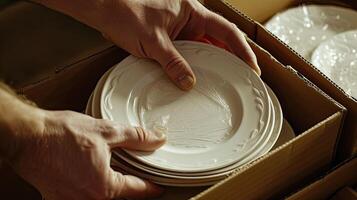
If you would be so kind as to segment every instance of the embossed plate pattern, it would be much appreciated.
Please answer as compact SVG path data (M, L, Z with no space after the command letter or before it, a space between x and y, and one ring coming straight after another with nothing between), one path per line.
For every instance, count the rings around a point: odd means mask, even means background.
M244 158L256 150L257 146L267 131L270 113L269 98L264 84L248 65L238 58L223 50L203 43L180 41L175 43L177 48L193 68L197 77L197 83L194 89L189 92L183 92L176 88L167 78L156 62L145 59L140 59L130 56L117 65L110 74L104 85L100 100L101 109L101 115L105 118L136 126L140 125L148 129L159 131L167 131L168 142L155 152L148 153L133 151L126 152L142 162L157 168L174 171L191 172L206 171L224 167Z

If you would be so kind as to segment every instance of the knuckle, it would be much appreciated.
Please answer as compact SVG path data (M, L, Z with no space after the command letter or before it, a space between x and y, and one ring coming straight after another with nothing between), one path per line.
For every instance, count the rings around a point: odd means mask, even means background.
M115 125L112 121L104 119L97 119L97 120L99 131L104 138L110 138L114 136L117 132L117 130Z
M137 137L138 141L139 142L143 142L147 141L147 135L143 128L141 127L134 127L135 133Z
M164 70L169 74L167 75L171 76L177 75L183 73L187 70L184 61L179 57L173 57L164 68Z

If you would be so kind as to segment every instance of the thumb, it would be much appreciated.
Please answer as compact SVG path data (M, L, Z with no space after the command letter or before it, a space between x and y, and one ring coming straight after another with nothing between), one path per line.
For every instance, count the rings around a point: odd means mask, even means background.
M149 52L151 52L151 57L160 63L164 70L172 81L182 90L190 90L195 85L196 79L194 74L191 68L185 59L179 53L173 44L169 36L164 34L160 36L160 33L156 41L158 42L151 43L149 48Z
M114 192L110 195L115 198L145 199L160 196L163 192L163 190L154 184L134 176L128 175L123 175L118 172L114 172L112 169L112 176L111 174L112 180L112 185L111 183L112 190L110 191Z
M147 151L152 151L158 148L164 144L166 140L166 136L163 132L157 131L147 131L140 127L135 127L127 126L127 127L119 125L115 125L113 129L109 130L109 132L105 134L107 142L111 149L119 147L136 150Z

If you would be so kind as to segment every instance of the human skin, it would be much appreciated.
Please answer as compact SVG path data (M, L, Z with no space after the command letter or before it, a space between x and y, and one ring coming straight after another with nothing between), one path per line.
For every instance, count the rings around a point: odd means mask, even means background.
M115 172L110 167L110 152L115 147L151 151L161 146L165 141L166 137L160 133L146 131L139 127L129 127L105 120L97 119L78 113L67 111L48 111L29 105L21 100L1 83L0 85L0 113L7 113L0 115L0 154L14 169L21 176L39 190L46 200L69 199L94 199L133 198L148 198L160 195L161 189L157 186L149 182L136 177ZM153 59L159 62L172 81L181 89L188 90L193 87L196 79L189 65L173 46L172 40L177 39L195 40L207 36L221 43L225 44L225 48L240 57L246 62L260 75L260 71L255 56L239 29L234 25L215 13L209 11L196 0L77 0L70 1L57 0L36 0L41 4L64 13L96 29L120 47L137 56Z
M101 119L95 119L89 116L70 111L47 111L28 104L21 100L0 83L0 157L13 167L18 174L38 189L46 200L69 199L77 200L86 199L111 199L119 197L134 198L147 198L160 195L162 191L159 187L149 182L130 175L123 175L119 172L113 171L110 167L111 150L115 148L123 148L147 151L152 151L164 144L166 137L162 133L146 131L139 127L131 127Z
M160 63L163 69L174 83L180 88L184 90L189 90L194 86L196 79L190 66L178 52L173 45L172 40L178 39L193 40L200 39L206 35L219 41L225 44L230 51L241 58L255 70L260 76L260 72L255 55L246 40L242 32L234 25L219 15L208 10L200 3L196 0L77 0L73 1L55 0L35 0L46 6L64 13L98 30L107 38L120 47L126 50L135 56L153 59Z

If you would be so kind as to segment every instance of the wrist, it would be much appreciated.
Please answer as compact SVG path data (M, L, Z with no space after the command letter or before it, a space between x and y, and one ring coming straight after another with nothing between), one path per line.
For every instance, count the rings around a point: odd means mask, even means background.
M43 131L44 127L45 112L40 109L27 104L18 99L17 97L7 92L0 89L0 111L2 114L0 117L0 154L3 159L11 164L21 155L25 148L25 146L33 141L33 138L40 137Z

